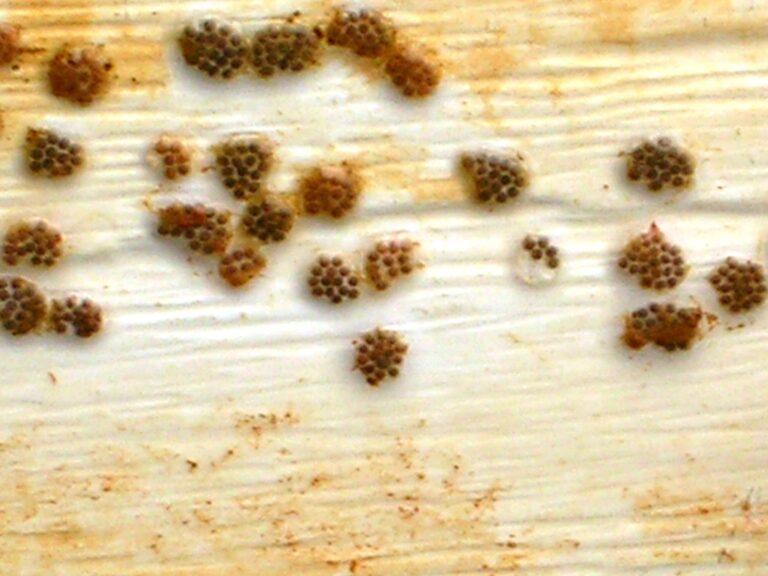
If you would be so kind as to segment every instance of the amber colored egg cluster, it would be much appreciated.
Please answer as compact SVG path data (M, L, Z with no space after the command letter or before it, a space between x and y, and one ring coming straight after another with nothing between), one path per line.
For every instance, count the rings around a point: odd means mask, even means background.
M298 73L319 63L322 49L321 39L317 33L302 25L287 24L276 26L270 26L256 32L252 38L250 50L251 63L256 74L263 78L269 78L278 73Z
M26 262L34 266L52 267L58 262L62 255L62 234L50 224L42 220L21 222L10 227L5 236L3 246L3 259L6 264L13 266Z
M440 83L442 74L441 68L437 60L424 49L408 45L398 45L391 55L389 56L385 65L385 72L396 88L405 96L411 98L421 98L431 95L437 88Z
M356 171L348 164L342 164L337 166L327 166L314 169L302 179L299 190L305 213L311 216L327 216L337 219L344 217L354 209L362 192L362 181Z
M625 317L624 341L630 348L640 349L648 344L652 343L669 351L684 350L689 349L702 335L705 315L701 307L679 307L672 303L663 304L659 303L652 303L634 311Z
M261 194L265 177L272 167L274 159L274 148L271 142L261 136L240 136L230 138L214 147L217 171L221 181L228 190L239 200L252 198Z
M74 296L69 296L65 298L54 299L51 303L48 319L49 330L62 335L73 334L81 338L89 338L98 333L102 329L103 317L101 307L91 299Z
M378 386L385 380L389 378L395 378L399 375L403 362L408 351L408 346L402 336L398 332L377 328L362 335L359 340L353 342L356 351L355 370L360 371L365 378L367 383L372 386Z
M532 260L545 262L550 269L557 269L560 265L560 260L559 249L551 243L550 239L546 236L528 234L523 240L521 244L524 251L529 254Z
M391 287L393 283L405 276L410 275L420 264L416 254L417 244L409 239L379 240L366 256L365 269L366 275L370 283L379 291L383 291Z
M162 172L164 178L171 181L181 179L189 175L192 170L192 150L181 138L168 136L161 136L153 146L152 151L154 157L155 163Z
M18 27L5 23L0 23L0 66L8 66L14 62L22 50L20 38L20 31Z
M287 238L294 225L295 215L291 208L275 199L268 197L263 200L250 201L242 218L242 226L246 234L265 243L275 243L283 241Z
M659 227L654 222L646 232L634 238L626 245L618 262L619 268L637 279L642 287L659 291L673 289L681 283L687 274L688 270L681 248L669 242Z
M351 50L358 56L366 58L380 58L385 56L393 49L396 36L396 30L390 21L377 11L369 9L353 10L335 9L326 28L326 37L329 44Z
M241 287L247 284L262 272L267 264L265 257L256 249L252 247L246 247L244 248L236 248L230 251L222 257L219 266L219 274L225 281L233 287Z
M51 130L29 128L26 135L25 146L25 154L27 166L33 174L50 178L59 178L72 175L84 166L85 158L82 146Z
M709 281L717 293L719 302L722 306L732 313L741 313L749 311L763 304L765 300L767 287L764 266L750 261L740 261L730 256L710 274Z
M25 335L42 326L48 310L47 300L41 289L34 283L24 278L16 276L1 276L0 281L0 322L5 330L15 336Z
M627 154L627 176L629 180L643 184L649 191L658 192L669 188L681 190L691 186L695 169L695 162L693 157L689 152L674 144L670 138L662 137L655 140L647 140Z
M245 38L232 24L214 19L207 19L200 22L187 25L184 29L179 39L179 43L183 57L188 64L213 79L228 80L234 77L244 70L247 63L248 44Z
M472 196L479 202L487 204L503 204L515 199L526 189L529 183L529 175L522 158L519 154L508 156L501 156L482 152L480 153L464 153L461 158L461 165L466 175L472 180Z
M159 235L183 239L191 251L207 255L224 253L233 235L230 212L214 208L200 203L190 204L176 202L159 210L157 231Z
M48 79L51 90L54 96L82 105L87 105L102 97L108 90L111 82L112 60L105 56L102 47L90 45L76 48L66 46L62 47L54 56L49 65Z
M342 256L330 256L324 255L319 257L311 268L307 282L311 293L316 298L326 300L334 304L338 304L359 298L360 276L353 267L346 263Z

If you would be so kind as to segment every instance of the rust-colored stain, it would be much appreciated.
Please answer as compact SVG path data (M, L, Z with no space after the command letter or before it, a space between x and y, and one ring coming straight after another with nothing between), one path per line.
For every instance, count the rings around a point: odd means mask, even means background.
M235 427L240 433L245 434L250 444L258 448L266 435L277 432L286 427L294 426L300 422L299 418L297 414L290 410L279 413L237 414L235 418Z
M718 489L707 490L686 486L667 487L659 485L634 495L634 520L641 526L646 537L650 539L649 549L655 562L702 563L725 562L733 564L741 564L751 568L765 565L768 560L768 504L750 489L738 490Z

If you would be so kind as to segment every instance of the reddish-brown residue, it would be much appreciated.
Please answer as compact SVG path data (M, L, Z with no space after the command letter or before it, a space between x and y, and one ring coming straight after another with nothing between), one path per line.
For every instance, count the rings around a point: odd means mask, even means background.
M750 261L740 261L730 256L710 274L709 281L717 293L720 304L732 313L739 313L746 312L763 304L765 300L767 289L764 266Z
M646 140L627 154L627 176L630 181L637 182L643 185L650 191L657 192L670 188L680 190L691 187L693 181L695 166L695 160L689 152L675 144L670 138L663 137L655 140Z
M714 322L714 317L705 313L699 306L685 307L679 307L671 303L666 304L652 303L631 313L625 317L623 340L628 347L635 349L640 349L651 343L670 351L687 350L698 340L703 336L706 327L705 321L710 323Z
M508 156L500 156L482 152L480 153L466 153L461 156L461 166L465 173L470 178L472 185L472 195L475 200L481 203L492 204L503 204L515 199L529 186L529 175L524 163L522 156L518 153Z
M157 232L162 236L168 236L185 240L188 246L192 251L208 255L224 253L233 235L230 212L199 204L186 204L177 202L161 209L158 213L158 221Z
M0 322L5 330L15 336L25 335L42 326L45 319L48 307L46 297L36 284L24 278L15 276L0 277Z
M235 248L222 257L219 266L219 274L227 283L233 287L242 287L258 276L263 271L267 264L266 258L255 248L251 247Z
M29 128L26 135L25 144L25 153L27 166L33 174L50 178L57 178L69 176L82 168L85 162L85 154L81 145L53 131L35 128Z
M411 98L421 98L431 95L437 88L441 80L442 73L440 65L434 56L428 53L425 49L405 44L399 44L389 56L385 65L385 72L397 89L405 96Z
M643 288L652 289L662 291L674 288L684 280L689 268L685 261L681 248L669 242L662 231L656 224L652 223L648 231L632 239L625 247L619 260L618 265L620 269L635 277Z
M44 220L18 222L10 227L5 236L3 247L3 259L9 266L15 266L25 261L34 266L41 266L52 267L58 262L62 255L62 235L58 230Z
M305 212L313 217L323 215L338 219L343 217L354 209L362 192L362 181L356 170L350 164L344 163L337 166L330 166L313 169L309 174L302 179L299 190Z
M106 57L101 46L90 45L76 48L66 46L62 47L54 56L49 65L48 79L53 95L81 105L87 105L104 96L108 90L111 82L112 60Z
M396 332L377 328L362 335L360 339L354 342L356 350L355 369L361 372L370 386L379 386L386 378L395 378L399 375L402 363L408 351L408 346L401 335Z
M62 335L70 333L82 338L90 338L101 330L103 319L101 307L90 299L73 296L61 299L54 299L51 304L48 320L50 330Z
M320 36L314 31L302 25L290 24L276 26L269 26L256 32L252 38L249 52L252 66L256 74L262 78L269 78L279 73L298 73L319 63L321 56L322 46Z
M20 31L19 27L6 23L0 23L0 66L7 66L14 62L21 51L20 35Z

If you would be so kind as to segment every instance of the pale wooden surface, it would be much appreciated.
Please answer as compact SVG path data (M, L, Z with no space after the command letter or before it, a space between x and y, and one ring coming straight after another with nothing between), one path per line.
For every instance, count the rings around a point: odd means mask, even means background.
M206 14L234 15L247 28L300 8L309 22L323 14L328 2L5 0L5 19L24 25L27 42L44 50L24 57L19 72L2 71L1 222L38 215L60 223L72 246L68 257L56 271L31 275L53 293L78 290L104 303L110 320L104 337L85 345L38 338L0 344L0 575L319 575L570 574L768 574L768 454L766 364L768 317L760 312L735 331L728 317L693 353L672 357L651 351L630 355L617 343L621 313L648 299L613 272L617 247L655 218L687 252L695 270L676 295L714 305L704 277L714 262L730 254L764 260L768 122L768 6L759 0L394 0L377 3L411 36L441 51L447 78L437 97L422 105L403 103L374 75L334 53L324 68L305 77L262 85L244 79L234 90L207 86L181 67L171 39L184 20ZM142 159L151 139L163 131L186 133L204 148L222 135L247 127L277 140L281 165L273 186L289 191L299 168L327 159L353 158L365 166L369 192L355 220L339 226L302 222L289 245L271 251L269 274L248 291L233 294L154 236L144 202L158 184ZM320 249L360 250L379 234L406 230L422 241L429 263L420 276L391 295L362 301L341 315L306 300L302 281L306 264ZM119 83L107 101L84 112L56 103L43 92L43 64L57 44L74 38L108 42L118 62ZM523 150L535 168L534 188L517 206L490 215L467 204L453 172L458 152L478 146ZM668 133L685 142L700 160L696 190L672 200L653 200L623 184L617 153L640 137ZM19 171L19 144L27 124L59 127L87 140L91 163L83 177L57 187L31 180ZM389 388L366 390L351 371L350 339L378 323L400 329L412 344L405 376ZM548 233L564 247L565 272L556 285L536 291L513 281L510 262L514 243L527 231ZM151 196L157 202L166 197L229 200L210 174Z

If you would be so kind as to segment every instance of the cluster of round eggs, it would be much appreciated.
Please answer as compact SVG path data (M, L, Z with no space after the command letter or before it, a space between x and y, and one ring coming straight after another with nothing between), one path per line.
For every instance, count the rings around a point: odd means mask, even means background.
M385 74L404 96L412 98L425 97L434 92L441 80L441 68L434 55L425 49L399 39L396 27L380 12L368 9L351 10L335 8L325 24L309 27L295 22L295 14L288 22L266 26L249 35L242 32L235 24L211 18L188 24L183 29L178 40L181 53L186 63L212 79L229 80L243 73L250 72L260 78L267 79L280 74L295 74L318 65L323 57L324 43L348 50L357 56L382 66Z
M73 296L49 301L42 289L35 283L21 276L1 275L0 280L0 324L4 330L17 337L45 329L60 334L73 334L85 338L92 336L100 330L102 322L101 308L90 299ZM29 220L15 223L6 232L3 243L3 262L10 267L26 265L34 267L50 268L58 263L63 253L63 236L54 226L43 220Z

